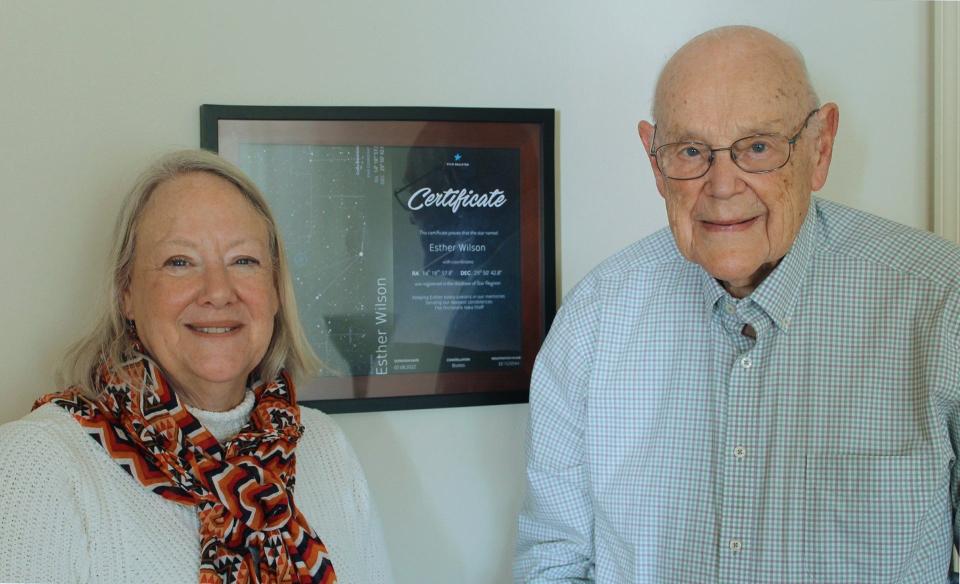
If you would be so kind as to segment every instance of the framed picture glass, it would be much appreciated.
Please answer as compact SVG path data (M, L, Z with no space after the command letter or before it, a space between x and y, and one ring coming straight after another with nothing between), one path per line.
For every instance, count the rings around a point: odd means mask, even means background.
M554 215L554 110L544 109L297 107L203 105L201 109L201 147L218 152L244 170L263 191L270 204L285 241L299 313L309 341L325 365L320 376L300 383L299 401L328 412L341 412L526 402L534 359L553 317L556 305Z

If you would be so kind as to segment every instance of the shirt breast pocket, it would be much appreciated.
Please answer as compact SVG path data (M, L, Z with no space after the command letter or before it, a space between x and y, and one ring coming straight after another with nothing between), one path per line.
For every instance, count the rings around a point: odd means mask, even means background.
M845 584L857 582L876 584L896 583L905 563L915 552L921 522L930 504L932 490L937 480L937 463L935 457L927 454L905 455L816 455L807 457L805 485L805 553L808 575L816 584Z

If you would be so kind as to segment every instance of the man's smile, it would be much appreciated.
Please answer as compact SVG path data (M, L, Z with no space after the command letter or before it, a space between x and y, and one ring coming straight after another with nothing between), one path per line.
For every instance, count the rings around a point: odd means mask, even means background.
M701 225L708 231L715 232L733 232L742 231L750 228L756 223L760 216L756 216L746 219L712 220L714 221L700 220Z

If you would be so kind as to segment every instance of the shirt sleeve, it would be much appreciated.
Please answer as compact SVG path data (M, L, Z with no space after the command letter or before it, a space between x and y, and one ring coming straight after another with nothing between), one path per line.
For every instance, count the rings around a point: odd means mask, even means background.
M952 405L947 412L947 429L953 451L953 459L950 469L950 494L951 500L954 553L950 571L952 577L960 571L960 565L957 561L957 551L960 547L960 319L954 319L956 323L953 331L954 349L953 369L955 380L955 389L952 395L944 397L943 401ZM956 293L950 306L955 314L960 315L960 293Z
M17 421L0 426L0 470L4 477L0 484L0 582L85 582L88 565L87 541L75 471L67 447L57 447L55 434L49 431L43 422Z
M526 481L527 492L519 517L518 538L514 569L514 580L519 583L564 582L591 582L593 577L593 512L588 485L584 439L586 390L592 368L596 324L595 303L587 284L581 284L562 307L537 358L531 383L530 416L528 431Z

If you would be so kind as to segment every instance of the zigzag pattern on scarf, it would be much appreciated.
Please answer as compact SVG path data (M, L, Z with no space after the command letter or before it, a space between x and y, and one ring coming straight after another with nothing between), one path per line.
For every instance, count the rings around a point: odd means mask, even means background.
M157 366L144 354L136 353L116 368L104 362L99 371L99 398L92 401L77 388L45 396L35 403L34 408L50 401L69 412L127 473L153 492L179 504L197 507L201 542L199 581L203 584L290 583L333 584L337 579L326 548L294 504L295 448L302 433L292 382L285 373L271 381L252 384L256 402L248 422L234 438L222 445L183 406Z

